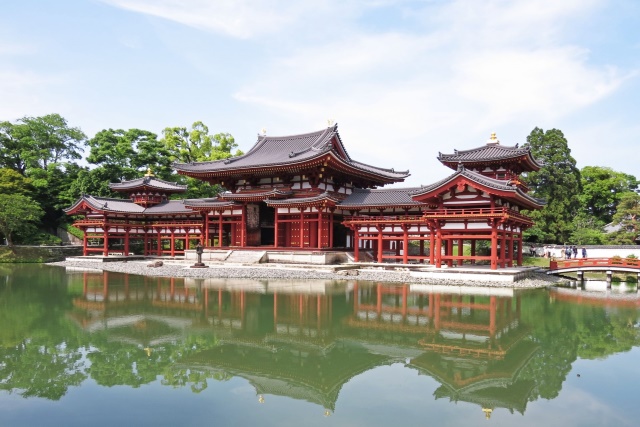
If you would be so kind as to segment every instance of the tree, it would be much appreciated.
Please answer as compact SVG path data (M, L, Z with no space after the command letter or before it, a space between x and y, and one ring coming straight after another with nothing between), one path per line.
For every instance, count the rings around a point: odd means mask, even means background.
M163 133L164 137L162 141L172 157L173 160L184 163L225 159L232 155L232 150L237 148L234 137L227 133L220 133L210 136L208 127L199 121L192 124L191 131L184 127L164 128ZM241 155L242 152L236 151L235 155Z
M88 141L90 152L87 158L88 162L104 169L101 175L110 175L109 182L139 178L147 168L152 168L155 174L164 179L168 179L172 172L170 155L162 142L158 141L156 134L141 129L117 130L109 129L98 132L93 138Z
M238 150L234 137L228 133L220 133L210 136L208 127L198 120L192 126L190 131L183 127L164 128L162 141L170 154L172 160L184 163L225 159L232 156L232 150L236 149L234 156L243 155L242 151ZM189 190L186 196L189 198L214 197L223 189L218 185L212 186L205 182L187 177L184 181L188 186Z
M39 221L44 212L37 203L30 198L20 194L0 194L0 231L7 240L8 246L13 246L13 238L14 233L24 230L35 223Z
M0 194L20 194L31 197L34 190L30 179L25 177L13 169L7 168L0 168Z
M623 193L637 190L639 184L636 178L631 175L614 171L610 168L595 166L585 166L581 171L582 192L579 197L581 208L582 211L587 213L605 224L610 223L616 211L616 207Z
M640 194L630 191L621 195L617 210L613 218L612 224L619 230L611 234L610 239L612 243L623 244L634 244L638 239L640 231L639 229L640 213Z
M566 139L561 131L557 129L553 129L546 131L536 127L527 138L526 146L530 146L533 157L542 163L543 167L539 171L530 173L524 178L533 196L547 200L546 206L542 210L529 212L529 214L535 222L535 226L525 233L529 239L533 238L539 241L561 243L568 242L572 228L572 221L579 207L579 195L581 191L580 171L576 168L576 162L573 158Z
M0 166L11 168L23 175L27 176L30 169L46 169L51 164L57 164L66 161L80 159L86 136L79 128L69 127L66 120L58 114L51 114L41 117L24 117L13 124L7 121L0 123Z

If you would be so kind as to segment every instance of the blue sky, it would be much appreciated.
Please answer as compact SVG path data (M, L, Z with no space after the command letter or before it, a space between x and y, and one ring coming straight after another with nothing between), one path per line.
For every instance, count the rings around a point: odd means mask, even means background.
M428 184L450 174L435 158L439 151L447 153L483 145L494 130L503 145L523 144L533 127L562 129L580 169L588 165L605 166L640 177L640 117L638 103L640 96L640 2L633 0L561 0L487 1L317 0L312 1L246 0L23 0L4 3L0 17L0 121L57 112L91 136L103 128L140 128L159 133L166 126L187 126L200 119L214 132L230 132L245 152L263 127L269 135L286 135L321 130L329 119L338 123L340 133L352 158L372 165L412 171L405 185Z

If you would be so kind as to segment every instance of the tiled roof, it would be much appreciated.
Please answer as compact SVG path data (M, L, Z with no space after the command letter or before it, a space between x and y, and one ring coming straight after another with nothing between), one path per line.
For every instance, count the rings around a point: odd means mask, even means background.
M92 207L97 210L111 212L133 213L140 214L144 212L145 208L142 206L138 205L132 201L127 199L121 199L97 197L86 195L81 198Z
M195 212L188 208L185 204L183 200L169 200L169 201L148 207L144 212L145 215L166 214L192 214Z
M515 159L524 156L528 156L531 160L532 164L538 168L542 166L531 156L530 147L506 146L498 144L487 144L487 145L472 149L460 151L456 150L453 154L445 154L439 153L438 160L444 163L471 163L501 160Z
M341 202L338 206L343 209L353 207L355 208L367 206L419 206L423 204L412 199L411 193L420 189L415 187L411 188L395 188L370 190L364 189L355 189L346 199Z
M455 173L435 183L421 187L411 192L411 196L416 197L430 192L444 186L462 176L470 180L483 186L497 190L510 192L536 205L542 206L546 203L544 200L535 198L527 194L515 185L512 185L510 181L499 180L487 177L479 173L468 170L463 167L459 167Z
M311 204L323 201L330 201L335 203L339 202L340 199L334 195L327 192L325 192L315 196L297 198L293 198L281 200L265 200L266 204L270 206L279 206L296 205L300 205Z
M183 192L187 190L187 186L178 184L174 182L165 181L151 176L146 176L144 177L118 183L110 183L109 188L116 191L132 191L139 188L149 188L161 190L167 192Z
M287 196L294 193L289 189L280 189L276 188L274 189L270 189L263 191L249 191L245 192L239 191L235 193L228 192L222 193L218 196L222 199L229 200L240 200L260 198L276 197L280 197Z
M71 207L64 210L69 212L84 201L95 210L100 211L118 213L126 213L142 215L173 214L193 214L194 211L186 207L182 200L171 200L146 208L133 202L132 200L126 199L107 198L84 195Z
M237 205L234 201L227 200L223 200L218 198L205 198L203 199L185 199L184 202L185 206L189 207L198 208L216 208L227 207Z
M356 169L382 176L388 179L399 180L403 179L410 175L408 171L398 171L371 166L352 160L346 151L339 136L336 125L323 130L305 134L279 137L260 135L255 145L244 155L221 160L203 162L183 163L173 164L176 170L187 173L201 173L229 171L260 167L275 166L283 166L315 159L327 153L331 152L344 163Z

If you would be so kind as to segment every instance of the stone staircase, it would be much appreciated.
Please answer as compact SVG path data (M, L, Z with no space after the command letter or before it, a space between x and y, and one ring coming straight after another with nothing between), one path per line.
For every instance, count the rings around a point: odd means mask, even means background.
M229 254L224 261L225 263L248 264L255 264L260 263L266 260L266 251L237 250L232 250Z

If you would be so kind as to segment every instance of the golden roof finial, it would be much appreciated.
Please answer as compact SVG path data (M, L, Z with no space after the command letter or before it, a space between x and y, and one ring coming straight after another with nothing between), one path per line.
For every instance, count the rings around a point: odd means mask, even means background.
M487 420L490 419L493 409L489 408L482 408L482 410L485 414L485 417Z
M327 126L329 127L333 126L334 122L334 120L332 119L328 119L327 122Z
M266 401L265 400L263 396L264 395L259 395L258 398L258 402L262 404Z
M266 135L267 133L266 127L265 129L264 126L261 130L262 135Z
M492 132L490 137L488 141L487 140L487 145L495 145L499 144L499 140L497 139L496 132Z
M150 177L154 176L150 167L149 166L145 175L146 177Z

